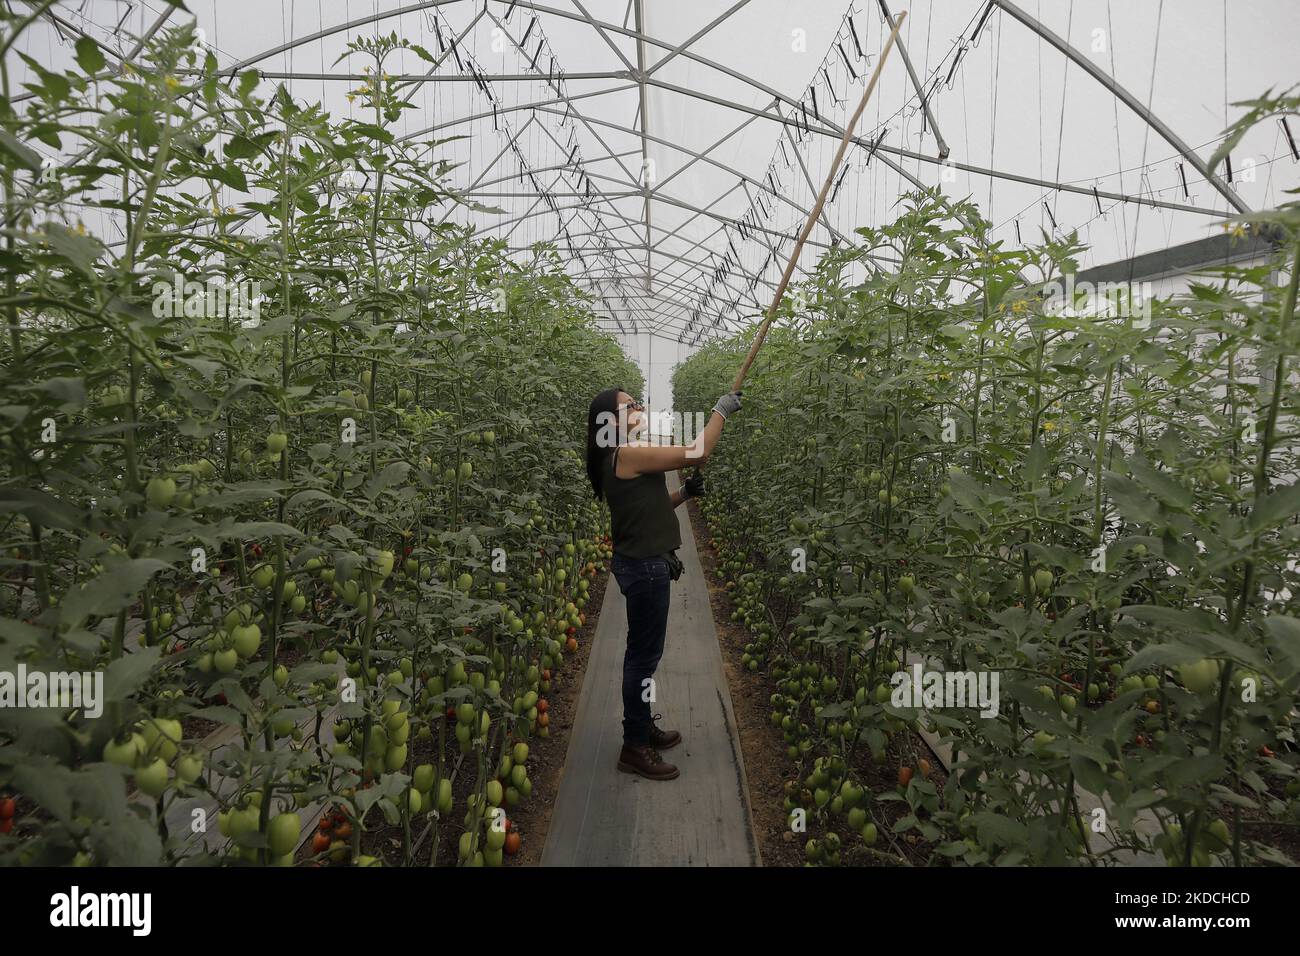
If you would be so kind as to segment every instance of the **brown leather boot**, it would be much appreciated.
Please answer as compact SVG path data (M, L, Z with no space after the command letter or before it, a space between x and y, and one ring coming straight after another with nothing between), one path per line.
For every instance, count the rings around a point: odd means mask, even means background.
M664 762L656 750L647 745L630 745L625 743L620 753L617 767L619 771L637 774L651 780L670 780L679 777L678 767Z
M678 731L672 730L665 731L658 728L655 723L663 717L657 713L652 719L652 726L649 733L649 745L657 750L670 749L681 742L682 736Z

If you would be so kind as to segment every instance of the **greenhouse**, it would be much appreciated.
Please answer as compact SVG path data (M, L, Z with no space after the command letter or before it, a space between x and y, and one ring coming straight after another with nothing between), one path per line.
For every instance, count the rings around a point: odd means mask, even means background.
M1209 868L1225 891L1300 863L1300 325L1295 318L1300 240L1300 7L1282 0L708 0L11 0L0 6L0 167L5 207L0 482L0 865L33 868L184 868L187 873L360 867L1009 869L1132 874L1139 868ZM102 901L57 875L36 903L52 926L108 925ZM1152 912L1110 894L1102 919ZM1251 922L1244 899L1201 912Z

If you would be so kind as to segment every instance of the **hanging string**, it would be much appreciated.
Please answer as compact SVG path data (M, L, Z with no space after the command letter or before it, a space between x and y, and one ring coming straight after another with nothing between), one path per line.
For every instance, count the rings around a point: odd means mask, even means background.
M997 31L994 47L993 61L994 65L993 73L991 101L990 146L990 169L996 169L995 154L998 95L999 90L998 81L1000 74L1000 49L1002 33L1002 18L998 18L996 27ZM991 221L993 205L993 193L996 177L989 176L988 217Z
M1060 169L1066 111L1066 100L1070 63L1070 59L1066 56L1064 65L1061 106L1054 180L1060 182ZM1067 43L1071 35L1074 6L1074 0L1070 0L1069 12L1066 35ZM1060 195L1058 191L1053 197L1052 211L1054 220Z
M1147 105L1147 111L1150 112L1153 101L1163 15L1164 0L1160 0L1157 17L1157 23L1153 47L1152 64ZM1129 281L1131 284L1136 261L1135 255L1138 244L1138 229L1141 218L1142 204L1138 204L1135 214L1135 220L1133 238L1133 246L1134 254L1129 257ZM1145 175L1147 152L1149 140L1150 124L1144 124L1143 148L1142 153L1142 167Z
M1125 194L1124 175L1118 109L1119 102L1118 97L1111 96L1114 121L1115 139L1120 194ZM1107 0L1107 39L1110 49L1111 76L1116 75L1115 32L1113 26L1111 0ZM1120 214L1121 241L1116 246L1126 252L1130 258L1134 254L1133 250L1127 247L1127 204L1120 204Z

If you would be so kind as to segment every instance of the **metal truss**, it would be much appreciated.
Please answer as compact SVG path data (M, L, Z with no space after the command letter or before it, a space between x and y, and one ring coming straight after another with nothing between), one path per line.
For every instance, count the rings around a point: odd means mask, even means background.
M819 171L808 169L795 137L839 138L844 131L823 112L810 121L798 100L693 48L751 2L737 0L684 41L671 42L646 31L644 0L629 0L623 24L597 20L580 0L567 9L529 0L424 0L360 16L286 41L222 69L230 76L302 46L321 42L346 31L379 30L383 21L468 4L479 9L454 43L485 17L505 36L529 68L495 73L444 69L450 49L426 72L393 77L407 83L546 84L549 92L534 101L510 105L492 96L492 108L444 118L402 138L411 140L515 113L530 113L530 119L504 139L499 153L474 175L464 194L469 200L534 200L529 207L480 224L481 233L503 239L509 251L528 251L510 238L522 223L555 216L554 244L582 257L575 274L622 332L627 330L610 300L620 301L633 330L675 336L678 341L728 333L744 311L764 306L756 292L774 287L768 270L795 236L765 224L777 207L802 220L809 210L784 192L720 160L714 151L758 121L780 125L779 134L793 149L801 182L816 194ZM901 37L898 50L917 106L937 149L934 155L887 142L882 132L865 132L853 141L913 186L927 185L901 162L953 168L977 176L1182 213L1223 217L1222 210L1045 179L953 160L930 105L939 85L918 75ZM1250 209L1173 130L1080 52L1010 0L986 0L977 34L994 10L1005 12L1079 67L1163 138L1239 213ZM561 63L542 70L526 48L531 38L515 36L507 24L515 10L581 24L593 31L592 43L612 51L622 69L565 72ZM649 109L651 89L733 110L739 122L700 151L655 134ZM558 116L581 125L600 149L578 161L526 167L535 190L517 187L520 175L489 175L511 150L525 164L517 142L525 129L542 129L563 155L565 150L543 118ZM657 74L680 56L763 94L764 108L667 82ZM702 205L675 195L666 187L699 163L727 173L730 184ZM583 113L583 102L635 90L637 115L627 124ZM660 182L648 176L652 146L672 150L683 162ZM262 71L264 77L280 80L365 81L365 74ZM809 246L819 250L850 242L824 212ZM638 148L614 150L600 131L634 137ZM674 228L665 227L658 215L668 207L690 214ZM764 208L764 222L741 220L734 208ZM682 230L701 221L711 224L706 234L691 241ZM569 92L564 84L574 80L600 82L597 89ZM149 32L156 31L174 8L168 4ZM126 63L140 52L147 35L121 60ZM882 16L891 18L887 0L876 0ZM77 28L49 12L61 28ZM888 267L894 260L876 256L877 264ZM631 57L619 41L631 42Z

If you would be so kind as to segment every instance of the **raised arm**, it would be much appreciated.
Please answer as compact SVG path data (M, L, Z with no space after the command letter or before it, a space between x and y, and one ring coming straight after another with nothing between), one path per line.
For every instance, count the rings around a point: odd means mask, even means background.
M707 460L718 440L728 416L740 408L740 392L733 392L720 397L705 428L692 444L683 446L627 445L619 449L615 474L620 478L628 479L643 474L668 471L692 465L700 465Z

